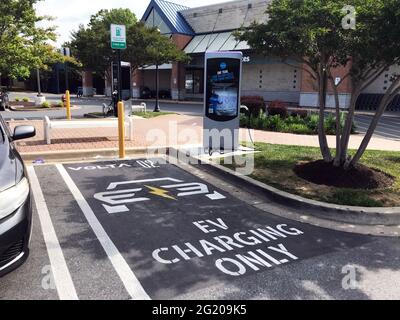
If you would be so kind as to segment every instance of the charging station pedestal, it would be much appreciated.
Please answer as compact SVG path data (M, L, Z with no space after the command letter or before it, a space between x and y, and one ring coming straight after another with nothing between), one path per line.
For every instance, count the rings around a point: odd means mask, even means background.
M203 135L203 143L204 151L210 154L215 151L224 153L237 151L239 147L240 104L242 67L242 52L207 52L205 55L205 79Z

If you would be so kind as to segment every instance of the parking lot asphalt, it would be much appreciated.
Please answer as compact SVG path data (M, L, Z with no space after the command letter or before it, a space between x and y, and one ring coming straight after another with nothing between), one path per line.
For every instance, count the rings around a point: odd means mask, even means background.
M266 199L246 200L238 194L245 192L240 186L232 187L205 176L198 176L192 171L158 159L131 159L133 160L49 165L28 167L35 198L34 227L30 257L25 265L0 280L0 299L263 299L345 299L400 298L400 289L393 284L400 279L400 247L398 238L375 237L331 230L293 221L255 207ZM353 268L356 286L349 289L346 284Z

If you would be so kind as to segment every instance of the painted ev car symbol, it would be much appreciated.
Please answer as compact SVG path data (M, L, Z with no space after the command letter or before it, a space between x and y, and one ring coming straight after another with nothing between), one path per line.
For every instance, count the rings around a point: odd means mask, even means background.
M152 197L150 195L169 200L176 201L180 198L198 195L203 195L212 201L222 200L227 198L225 196L216 191L210 193L208 186L202 183L184 183L184 181L168 177L164 178L115 182L110 184L105 192L96 193L94 196L95 199L101 201L104 208L108 213L116 213L129 212L130 210L127 205L140 202L151 201ZM140 185L142 187L126 189L118 189L119 187L127 185Z

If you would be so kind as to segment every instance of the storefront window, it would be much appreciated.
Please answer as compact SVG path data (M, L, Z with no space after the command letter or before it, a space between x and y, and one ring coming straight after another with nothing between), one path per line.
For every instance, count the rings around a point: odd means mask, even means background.
M162 19L158 13L153 9L150 14L145 23L148 27L155 27L159 29L161 34L171 34L171 31L167 25Z
M189 94L203 94L204 92L204 71L202 70L187 70L186 72L185 85L186 93Z

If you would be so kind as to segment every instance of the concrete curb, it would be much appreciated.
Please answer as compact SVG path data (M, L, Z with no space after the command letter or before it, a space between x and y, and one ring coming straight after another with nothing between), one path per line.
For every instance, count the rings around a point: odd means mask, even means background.
M193 165L201 170L218 176L227 181L238 184L244 187L249 191L254 191L259 193L278 204L288 207L302 216L306 214L317 218L343 223L347 223L355 225L378 226L396 226L400 225L400 207L384 208L372 208L345 206L330 204L308 199L282 191L261 182L217 164L194 157L190 157L190 164L196 163L202 165ZM24 161L31 162L37 159L43 159L47 162L56 161L64 161L83 160L107 158L118 158L118 148L110 149L78 150L35 152L36 153L20 153ZM146 147L126 148L126 156L142 155L151 154L157 156L157 154L178 156L180 152L180 146L158 146L154 147Z
M26 111L33 112L49 111L66 110L66 108L64 107L43 108L34 108L36 107L28 108L28 107L23 109L19 108L11 107L11 106L8 108L12 111L17 112L28 112ZM80 110L81 108L82 107L76 106L71 106L71 110Z
M384 226L396 226L400 225L400 207L382 208L370 208L335 205L308 199L285 192L234 171L222 166L208 161L202 163L204 164L198 168L201 170L215 174L226 180L230 180L231 182L238 183L250 190L252 190L262 194L271 200L279 204L290 208L302 215L307 214L317 218L356 225L360 225L375 226L379 225ZM193 158L200 162L199 158Z
M169 104L176 104L181 105L179 104L190 105L203 105L203 102L199 101L191 101L173 100L159 100L160 103ZM132 99L132 101L139 102L155 102L155 99Z
M39 159L43 159L47 162L52 161L56 161L60 162L64 161L81 160L85 160L97 158L118 158L118 148L108 148L106 149L78 150L63 150L55 151L33 152L21 153L21 156L24 161L31 162ZM134 148L126 148L126 155L129 156L145 154L151 153L158 154L158 151L163 149L163 147L138 147Z
M24 161L31 162L38 159L42 159L46 161L53 161L53 162L89 160L107 158L118 158L119 150L116 146L115 148L72 150L59 150L36 152L21 152L20 155ZM139 155L162 156L168 154L170 149L178 150L181 146L153 146L149 147L132 147L126 148L126 157ZM191 145L189 147L195 148L199 145Z

